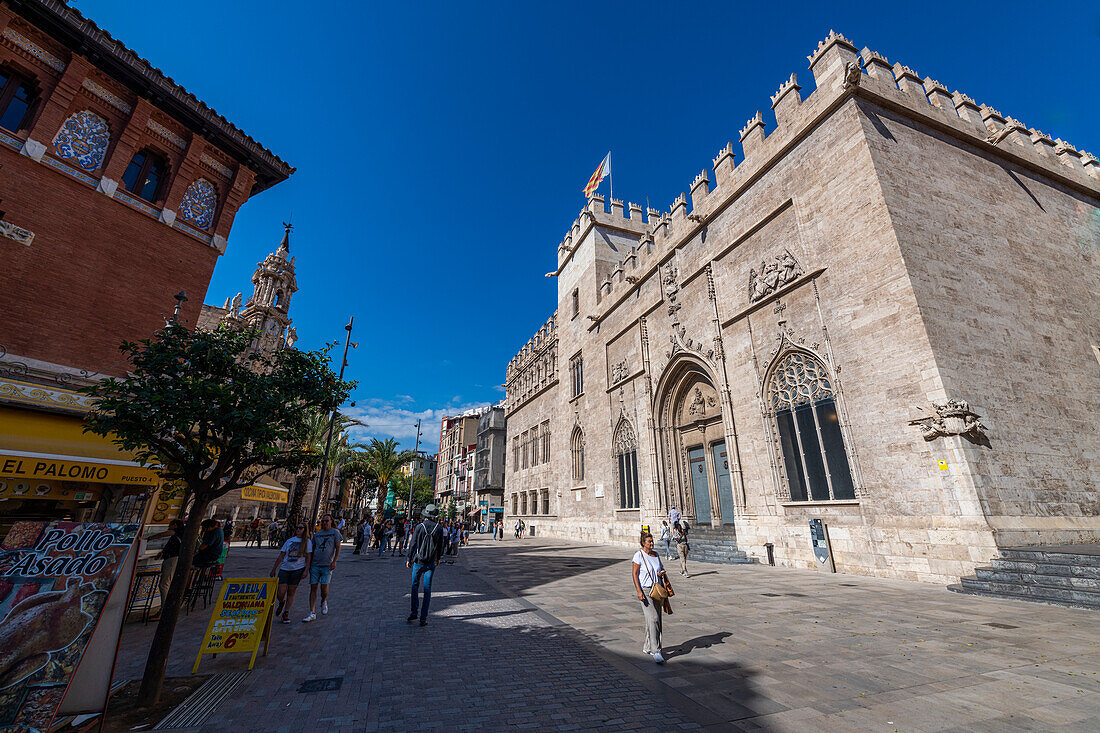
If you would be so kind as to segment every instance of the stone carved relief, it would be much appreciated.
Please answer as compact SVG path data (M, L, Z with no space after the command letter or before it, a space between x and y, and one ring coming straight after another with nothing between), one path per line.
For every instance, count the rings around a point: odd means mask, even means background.
M614 384L624 380L629 376L629 371L626 359L616 364L613 364L610 369L611 379L611 383Z
M696 387L694 391L694 396L688 408L688 415L702 415L707 411L708 407L712 408L717 405L717 401L714 396L708 395L705 399L700 388Z
M972 411L967 401L950 399L944 403L933 403L934 413L922 418L910 421L909 425L919 425L923 432L923 436L926 441L931 441L941 437L956 435L962 436L973 442L988 445L988 439L979 415ZM930 412L924 408L918 407L923 412Z
M0 221L0 236L14 240L25 245L30 245L33 241L35 234L30 231L16 226L10 222Z
M682 306L677 302L678 294L680 289L678 281L678 272L675 267L669 266L666 271L663 279L665 296L668 302L668 315L674 319L674 321L678 321L678 312Z
M755 269L750 269L748 288L750 303L759 301L777 290L782 286L795 280L803 274L803 269L789 251L785 250L782 254L775 257L773 261L762 261L759 272Z
M704 349L704 344L686 336L686 328L678 324L674 324L673 333L669 338L671 345L671 350L666 353L666 358L671 359L673 355L682 350L694 353L705 359L709 363L713 366L713 360L715 352L714 348L708 349Z

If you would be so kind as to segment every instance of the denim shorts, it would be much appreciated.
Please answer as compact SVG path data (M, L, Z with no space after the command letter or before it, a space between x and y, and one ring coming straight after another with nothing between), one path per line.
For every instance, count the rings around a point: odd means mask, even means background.
M290 586L297 586L300 582L305 570L305 568L294 570L289 570L278 569L278 583Z
M310 566L309 577L309 581L311 585L316 584L327 585L329 584L332 572L329 564L319 565L314 564Z

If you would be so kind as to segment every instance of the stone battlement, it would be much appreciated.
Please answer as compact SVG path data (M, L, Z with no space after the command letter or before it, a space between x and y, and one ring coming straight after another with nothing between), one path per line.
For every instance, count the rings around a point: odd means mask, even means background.
M1028 163L1100 193L1100 164L1094 156L1062 140L1055 139L961 93L902 64L891 64L884 55L865 47L860 51L844 35L831 31L808 58L815 85L814 91L803 100L796 74L791 74L770 98L776 126L767 133L764 113L757 111L739 132L742 157L738 164L733 143L729 141L713 160L713 181L706 169L693 180L689 205L686 194L681 194L666 212L649 209L643 222L641 207L631 203L625 216L622 202L614 199L607 211L603 195L594 195L573 223L558 249L558 275L592 225L610 226L639 235L638 243L598 287L597 302L605 300L624 280L632 289L674 243L689 235L722 208L795 138L802 134L846 94L855 94L905 108L911 113L948 126L978 144L995 147L1026 159Z
M508 380L529 361L540 353L557 338L556 312L541 326L531 338L509 362L506 373Z

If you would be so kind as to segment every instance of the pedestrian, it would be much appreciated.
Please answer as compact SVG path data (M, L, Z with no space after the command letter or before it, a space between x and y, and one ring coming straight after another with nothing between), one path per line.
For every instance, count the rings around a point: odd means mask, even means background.
M182 538L185 527L184 523L179 519L174 519L169 522L168 529L164 532L153 535L148 539L160 538L167 535L168 539L159 554L162 561L161 572L159 579L159 590L162 611L166 606L166 598L182 547Z
M687 559L690 548L688 540L689 526L686 522L680 521L675 526L674 533L674 537L677 547L680 563L680 574L686 578L691 578L687 571Z
M234 520L230 517L224 521L222 528L223 530L223 538L227 541L231 541L233 537L234 525Z
M372 529L373 543L374 547L379 550L379 558L381 555L381 549L384 531L384 522L379 518L374 524Z
M431 584L434 571L443 553L445 540L442 526L436 523L437 509L434 504L429 504L423 509L421 522L412 533L406 566L412 570L411 583L411 611L406 621L411 622L417 619L419 612L419 626L426 626L431 593ZM418 589L423 582L423 602L419 604Z
M634 554L632 561L632 575L637 597L641 604L646 625L643 653L651 655L657 664L663 664L665 660L662 653L662 608L666 607L669 612L667 593L664 585L667 581L660 556L654 549L653 537L650 533L643 531L640 537L641 549ZM655 585L662 587L656 598L652 593Z
M342 517L339 521L336 528L342 535L346 527L346 520Z
M335 569L340 552L343 537L339 530L334 528L332 516L326 513L321 520L321 530L314 534L312 540L313 554L309 571L310 593L309 600L310 612L302 621L308 623L316 620L316 605L319 585L321 602L321 614L325 616L328 612L327 600L332 573Z
M248 536L246 540L246 547L250 546L254 541L258 548L260 541L260 527L261 523L257 515L250 523L249 528Z
M404 553L404 549L406 529L404 520L399 518L394 523L394 532L393 545L391 549L391 556L392 558L397 551Z
M676 523L680 521L681 517L681 512L674 506L669 510L668 517L668 522L674 527Z
M503 519L497 521L497 541L503 541L504 532Z
M268 527L268 535L269 547L279 547L280 530L281 528L278 520L273 520Z
M365 540L365 534L366 522L360 522L357 529L355 537L355 542L353 554L357 555L361 554L361 550Z
M295 535L285 541L270 574L279 578L276 594L278 602L275 615L280 616L283 624L290 624L289 613L299 584L303 575L310 567L313 548L307 524L302 520L297 526Z
M522 530L522 521L517 519L514 528L514 538L519 538Z
M669 525L667 520L662 520L662 528L660 538L665 546L665 554L667 561L672 559L671 551L672 541Z
M217 564L222 552L224 541L221 526L217 520L211 519L205 519L200 526L202 533L199 547L193 558L193 566L200 568L208 568Z
M390 532L388 527L389 523L388 520L383 520L379 522L378 545L378 556L380 559L383 555L389 540Z

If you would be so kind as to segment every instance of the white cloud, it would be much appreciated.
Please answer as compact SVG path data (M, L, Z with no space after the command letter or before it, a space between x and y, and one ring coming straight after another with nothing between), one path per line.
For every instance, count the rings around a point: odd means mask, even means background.
M413 449L415 445L417 418L421 420L421 449L430 453L438 452L441 421L443 417L456 415L473 408L484 407L484 403L463 404L456 401L444 407L421 410L411 409L407 404L413 400L408 395L399 395L392 399L371 398L356 400L356 407L346 407L341 411L349 416L366 423L367 427L353 426L350 432L355 442L369 442L370 437L382 439L393 437L399 440L403 449Z

